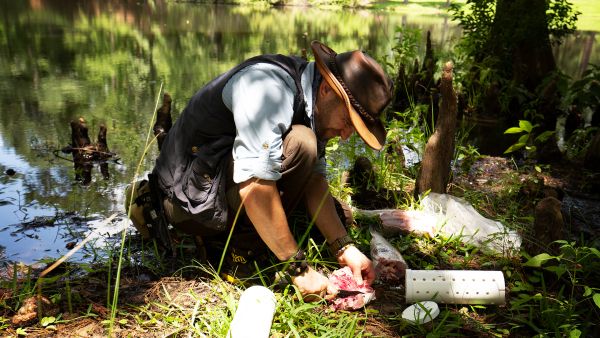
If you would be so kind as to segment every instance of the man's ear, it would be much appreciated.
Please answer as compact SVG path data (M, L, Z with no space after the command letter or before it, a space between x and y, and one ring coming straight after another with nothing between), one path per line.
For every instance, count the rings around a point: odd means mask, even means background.
M332 90L331 86L326 82L328 81L322 80L319 86L319 95L322 97L326 97Z

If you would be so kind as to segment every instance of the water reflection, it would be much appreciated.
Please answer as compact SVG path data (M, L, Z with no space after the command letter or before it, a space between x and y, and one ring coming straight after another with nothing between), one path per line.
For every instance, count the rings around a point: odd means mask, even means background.
M557 64L560 70L574 78L580 78L584 71L592 64L600 65L600 33L593 31L580 31L566 38L562 44L558 45L553 48Z
M116 154L110 152L107 143L107 127L103 124L100 125L96 143L92 143L88 134L88 128L83 117L76 121L71 121L71 141L70 145L62 149L62 153L68 153L72 154L72 160L74 164L75 180L82 182L83 186L91 183L91 175L93 167L97 164L104 179L107 180L111 177L108 170L108 159L113 158Z
M152 167L157 147L145 148L145 139L151 134L152 114L162 87L171 94L174 119L194 92L209 80L248 57L263 53L301 54L312 39L322 40L338 51L362 48L378 58L391 60L391 49L398 26L417 27L432 34L434 47L441 52L451 49L460 36L460 30L446 17L419 17L377 12L344 10L336 11L307 8L257 9L233 6L202 5L164 1L86 1L30 0L32 1L0 1L0 173L11 168L18 173L13 177L1 175L0 206L0 230L13 231L15 227L38 216L46 217L73 212L88 217L100 219L122 209L124 185L133 179L137 170L144 172ZM100 167L101 175L94 175L94 166L73 164L55 156L54 152L71 143L70 122L84 116L92 131L104 124L111 151L119 155L120 163L104 162ZM6 246L5 257L31 262L47 255L55 256L65 252L64 243L46 252L66 226L48 227L48 233L39 232L37 244L15 240L9 236L0 236L0 246ZM86 234L89 221L72 225ZM592 44L592 56L597 54L597 44ZM564 59L575 58L566 54Z

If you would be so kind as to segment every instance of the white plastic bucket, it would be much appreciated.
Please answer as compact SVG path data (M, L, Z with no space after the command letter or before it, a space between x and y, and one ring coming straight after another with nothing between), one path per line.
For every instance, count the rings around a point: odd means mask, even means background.
M504 304L506 291L504 278L501 271L439 270L414 270L406 269L406 302L411 303L430 300L440 303L455 304Z
M237 310L231 323L229 331L227 335L228 338L243 338L247 337L258 338L268 338L269 336L276 305L276 300L272 291L262 286L252 286L244 291L241 295Z

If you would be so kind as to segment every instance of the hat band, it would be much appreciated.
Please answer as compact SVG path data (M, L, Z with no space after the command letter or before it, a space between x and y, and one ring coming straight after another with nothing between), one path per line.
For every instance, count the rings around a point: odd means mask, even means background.
M369 114L366 111L360 104L353 96L351 92L347 87L345 83L341 77L334 59L331 59L328 61L330 68L334 71L332 72L346 93L348 97L350 102L356 109L355 109L364 120L365 118L368 122L373 123L375 122L375 119Z

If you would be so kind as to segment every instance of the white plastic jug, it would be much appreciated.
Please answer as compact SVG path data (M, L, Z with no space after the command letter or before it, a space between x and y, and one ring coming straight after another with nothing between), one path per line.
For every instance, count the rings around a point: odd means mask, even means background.
M247 337L258 338L268 338L276 305L276 300L272 291L262 286L252 286L244 291L240 298L237 310L231 323L229 331L227 335L228 338L243 338Z

